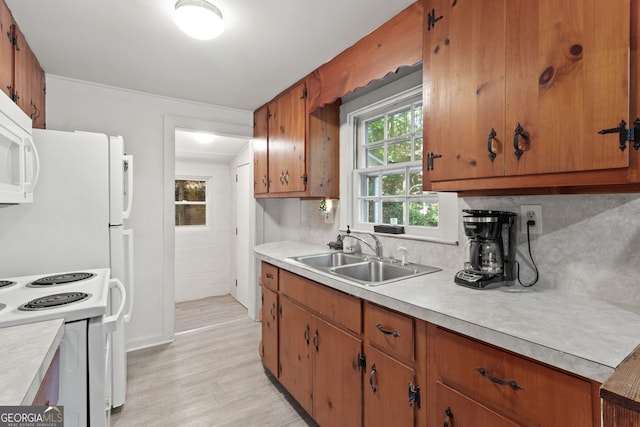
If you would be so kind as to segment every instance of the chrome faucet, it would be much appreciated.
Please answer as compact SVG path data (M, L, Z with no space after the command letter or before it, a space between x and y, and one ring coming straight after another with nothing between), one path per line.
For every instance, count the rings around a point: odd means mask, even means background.
M377 237L373 234L368 234L373 238L375 242L375 247L371 246L368 242L361 238L352 234L345 234L341 236L343 241L347 238L352 238L362 242L363 243L368 246L371 250L375 252L377 258L382 259L383 257L383 247L381 243Z

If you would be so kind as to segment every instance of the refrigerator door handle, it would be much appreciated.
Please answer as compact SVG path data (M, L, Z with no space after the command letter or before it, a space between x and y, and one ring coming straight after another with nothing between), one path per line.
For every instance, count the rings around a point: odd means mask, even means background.
M118 279L110 279L109 284L109 289L116 287L118 288L121 294L121 302L120 306L117 311L114 315L104 317L103 322L104 328L106 332L111 332L115 331L117 325L117 321L121 318L126 302L126 291L122 282Z
M123 166L125 169L124 171L127 176L127 203L126 208L123 212L123 219L128 219L130 216L132 208L133 194L133 155L123 155Z
M27 138L26 141L30 144L35 162L35 170L33 173L32 179L28 187L25 185L25 192L32 193L36 187L39 178L40 170L40 161L37 150L34 143L32 138Z
M128 294L129 298L129 307L127 311L124 316L124 321L129 324L131 317L133 308L134 300L134 260L133 229L126 229L121 233L126 237L127 241L127 260L126 264L127 274L127 281L129 290Z

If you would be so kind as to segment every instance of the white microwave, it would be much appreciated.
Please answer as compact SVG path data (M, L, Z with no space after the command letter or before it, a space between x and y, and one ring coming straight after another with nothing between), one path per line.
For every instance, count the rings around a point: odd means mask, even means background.
M32 121L4 92L0 91L0 205L26 203L33 203L33 192L38 180L39 166L39 158L32 137Z

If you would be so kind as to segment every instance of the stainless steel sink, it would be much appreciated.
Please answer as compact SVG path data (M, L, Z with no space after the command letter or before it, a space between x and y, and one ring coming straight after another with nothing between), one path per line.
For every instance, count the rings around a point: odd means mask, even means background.
M296 257L294 260L313 267L324 268L331 268L365 261L367 257L361 254L358 255L354 254L347 254L339 252L332 252L330 253L326 253L311 255Z
M366 285L378 285L402 279L423 275L441 270L440 268L416 264L402 265L386 260L372 260L366 262L350 265L332 268L331 272L335 274L349 278L359 283Z
M442 270L440 268L419 264L411 263L407 265L401 265L399 261L392 259L379 259L371 255L355 254L347 254L339 252L329 252L318 254L289 258L293 263L300 263L317 270L333 275L339 276L365 286L376 286L399 280L422 275Z

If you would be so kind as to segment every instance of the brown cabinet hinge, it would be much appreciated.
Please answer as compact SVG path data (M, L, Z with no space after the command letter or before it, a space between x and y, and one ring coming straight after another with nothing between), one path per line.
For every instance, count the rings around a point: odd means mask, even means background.
M299 99L307 99L308 95L308 93L307 88L304 88L302 94L301 98Z

